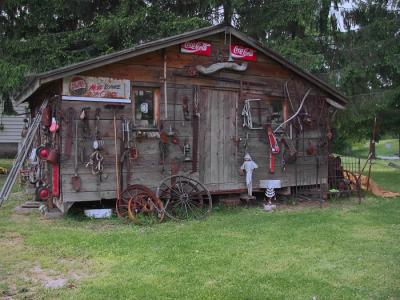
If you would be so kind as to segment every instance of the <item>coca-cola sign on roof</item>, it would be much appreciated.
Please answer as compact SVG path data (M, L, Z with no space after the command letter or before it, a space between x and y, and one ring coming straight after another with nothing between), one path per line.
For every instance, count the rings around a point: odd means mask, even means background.
M211 44L206 42L197 40L192 40L194 41L189 41L181 44L180 47L182 53L186 53L204 56L210 56L211 54Z
M246 47L246 46L234 44L231 44L230 48L231 56L234 58L239 59L252 61L256 61L256 52L254 49Z

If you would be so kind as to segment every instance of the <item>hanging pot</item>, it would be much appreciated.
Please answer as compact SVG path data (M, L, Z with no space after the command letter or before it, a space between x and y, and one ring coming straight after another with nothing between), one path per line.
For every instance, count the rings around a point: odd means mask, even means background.
M53 150L52 148L48 154L47 159L47 161L52 164L57 164L59 160L59 152L57 148L53 148Z
M50 190L46 187L42 186L37 188L36 189L36 193L37 199L43 201L47 201L50 195Z
M50 153L50 149L46 146L42 146L44 145L40 146L36 149L36 153L39 158L43 160L47 160Z

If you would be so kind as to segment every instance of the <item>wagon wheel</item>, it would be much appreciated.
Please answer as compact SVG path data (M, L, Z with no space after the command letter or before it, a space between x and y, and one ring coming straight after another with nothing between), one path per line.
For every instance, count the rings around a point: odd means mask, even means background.
M116 203L116 208L118 216L122 218L127 218L131 219L134 223L139 224L149 224L161 222L164 217L164 211L162 203L150 189L142 185L130 185L122 192L119 198Z
M131 220L136 224L149 225L162 222L165 214L164 208L162 202L156 197L154 192L152 196L145 194L141 194L136 197L131 198L128 203L128 215Z
M171 218L178 220L195 219L200 219L206 217L211 212L212 206L212 199L209 191L203 184L191 178L185 176L175 175L166 178L162 181L157 189L157 196L164 204L165 213Z

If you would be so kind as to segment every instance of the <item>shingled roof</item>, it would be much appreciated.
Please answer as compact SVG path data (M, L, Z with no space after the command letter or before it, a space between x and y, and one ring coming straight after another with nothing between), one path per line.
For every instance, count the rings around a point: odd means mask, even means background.
M134 57L165 48L183 43L194 39L198 39L223 32L231 35L242 41L290 70L302 78L310 82L324 91L332 98L341 105L346 105L347 99L345 96L333 87L310 73L297 66L270 49L266 48L259 42L230 26L223 24L207 27L169 37L146 43L127 49L94 58L78 63L35 75L27 83L21 90L15 99L17 104L24 102L44 84L69 76Z

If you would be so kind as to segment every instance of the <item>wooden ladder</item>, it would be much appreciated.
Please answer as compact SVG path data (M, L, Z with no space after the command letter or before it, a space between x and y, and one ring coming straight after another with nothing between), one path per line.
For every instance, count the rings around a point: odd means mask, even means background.
M41 121L44 109L45 109L48 103L48 99L45 99L39 109L31 125L28 130L26 137L14 161L13 165L5 182L1 190L0 195L0 207L8 198L17 178L19 171L23 164L28 154L28 152L33 142L36 133Z

